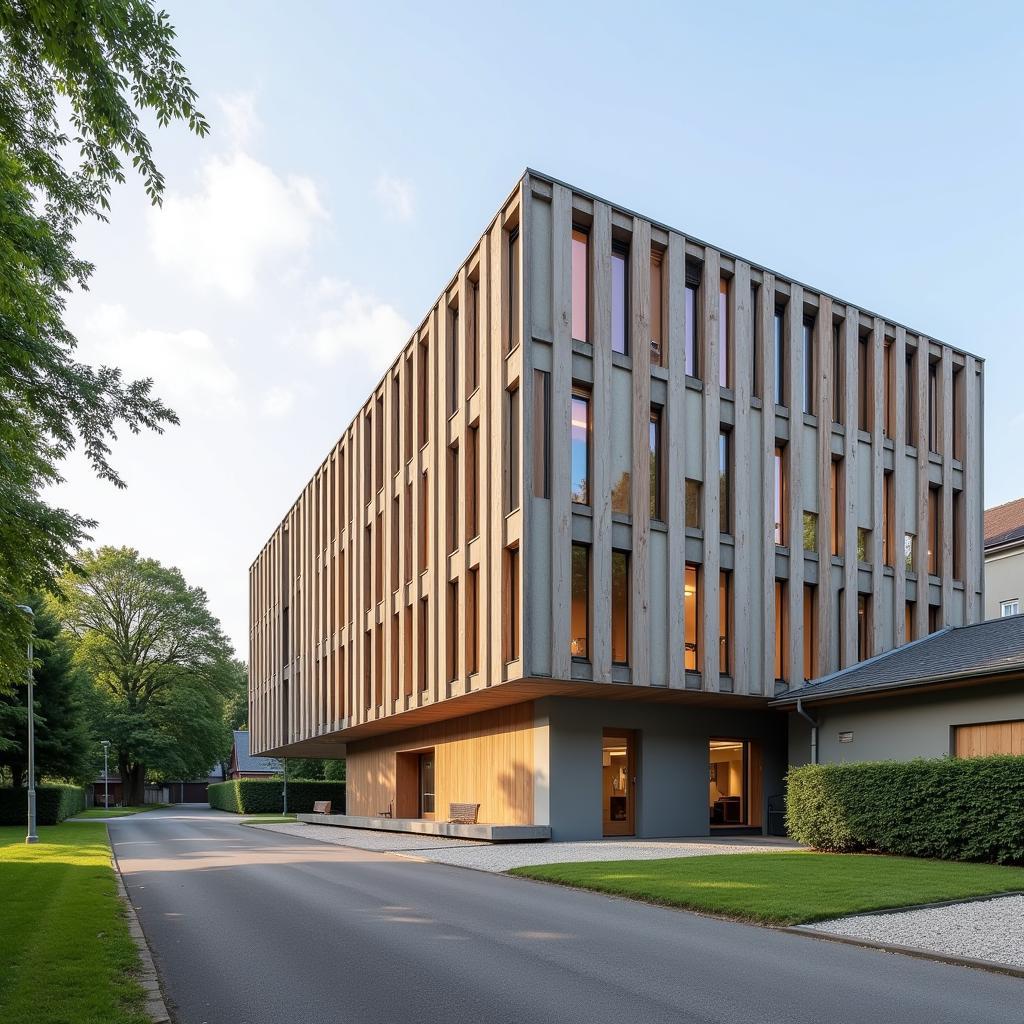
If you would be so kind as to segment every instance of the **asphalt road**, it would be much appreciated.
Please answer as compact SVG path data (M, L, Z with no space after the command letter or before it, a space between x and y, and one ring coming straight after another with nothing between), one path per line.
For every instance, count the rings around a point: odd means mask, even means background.
M1023 1024L1024 980L762 929L513 878L340 847L244 827L214 812L168 810L121 819L109 825L114 847L178 1024L415 1024L613 1022L617 1024L767 1024Z

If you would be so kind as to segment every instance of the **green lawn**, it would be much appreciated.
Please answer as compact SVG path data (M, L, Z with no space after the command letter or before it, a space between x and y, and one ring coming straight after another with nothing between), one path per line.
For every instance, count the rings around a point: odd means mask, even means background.
M552 864L514 869L509 873L677 907L720 914L765 924L790 925L843 916L847 914L1024 889L1024 868L881 856L793 852L734 854L659 860Z
M280 815L267 814L267 815L250 816L239 822L244 825L250 824L285 823L293 823L297 820L295 815Z
M87 808L73 817L77 818L109 818L133 815L167 807L167 804L150 804L141 806L113 807L107 809L100 807Z
M124 920L116 889L105 826L99 823L65 824L39 828L39 844L26 846L23 827L0 827L0 1022L10 1024L146 1024L144 993L137 981L138 955Z

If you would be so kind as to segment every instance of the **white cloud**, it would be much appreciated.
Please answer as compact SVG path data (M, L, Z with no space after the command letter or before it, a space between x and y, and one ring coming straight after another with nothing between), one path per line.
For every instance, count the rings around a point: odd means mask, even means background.
M273 418L280 418L285 416L292 410L295 400L294 390L280 386L273 386L266 393L261 404L261 410L265 416Z
M363 361L368 368L382 371L388 366L411 333L411 326L392 305L379 301L347 282L321 280L317 285L317 293L325 304L305 338L306 345L322 363L332 364L342 360L355 358Z
M162 208L155 208L148 214L152 248L160 265L183 272L202 288L218 289L237 301L252 294L263 271L303 252L310 244L315 223L327 217L312 179L292 174L282 179L268 166L239 151L228 157L213 157L202 165L200 190L191 196L168 194Z
M244 149L251 144L262 129L262 123L256 113L254 95L248 92L243 92L218 97L217 102L221 109L225 134L232 147L236 149ZM218 126L214 124L215 132Z
M119 367L128 379L151 377L154 382L154 392L179 413L212 417L233 416L243 411L240 380L209 335L198 329L166 331L137 327L122 305L100 305L82 324L78 331L81 344L80 353L86 360Z
M384 173L378 177L373 188L373 194L384 210L389 219L400 222L407 222L412 219L414 212L414 189L412 181Z

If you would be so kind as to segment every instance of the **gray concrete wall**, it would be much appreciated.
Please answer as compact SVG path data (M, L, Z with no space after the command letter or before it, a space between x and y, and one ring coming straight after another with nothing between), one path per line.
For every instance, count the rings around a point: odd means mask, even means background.
M713 737L757 740L761 745L763 764L762 799L782 793L786 758L786 716L765 711L567 698L547 698L537 702L537 716L546 716L549 723L550 822L555 840L601 838L602 832L601 754L603 729L610 726L638 730L636 836L650 838L709 834L708 801L708 740Z
M819 721L819 762L826 763L941 757L952 754L952 730L955 725L1024 719L1024 684L1018 681L966 690L954 690L938 693L807 708ZM810 728L795 713L790 715L789 760L794 765L807 763L810 758ZM839 732L853 732L852 741L844 744L839 741Z

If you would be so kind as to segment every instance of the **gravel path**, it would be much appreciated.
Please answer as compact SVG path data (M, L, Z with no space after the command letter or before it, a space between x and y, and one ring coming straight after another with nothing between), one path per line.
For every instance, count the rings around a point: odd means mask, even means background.
M1024 968L1024 896L1010 896L955 904L943 907L850 917L806 926L810 929L865 940L918 947L954 956L989 960Z
M699 838L692 839L521 843L496 844L438 837L304 824L269 824L252 826L329 843L377 851L413 854L436 862L493 872L502 872L515 867L553 863L620 860L648 860L732 853L767 852L795 848L795 844L782 840L715 839Z

